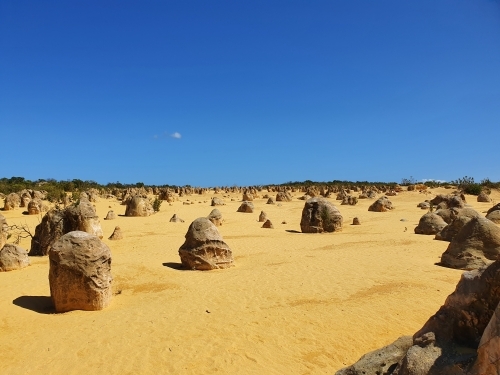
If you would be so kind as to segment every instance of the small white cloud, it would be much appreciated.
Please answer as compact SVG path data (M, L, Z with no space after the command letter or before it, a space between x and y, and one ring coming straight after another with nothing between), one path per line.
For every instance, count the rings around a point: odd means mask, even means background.
M448 182L446 180L432 179L422 179L423 184L424 183L428 181L430 181L440 183L444 183Z
M182 137L180 133L176 132L172 133L174 134L171 134L172 139L173 138L180 139Z

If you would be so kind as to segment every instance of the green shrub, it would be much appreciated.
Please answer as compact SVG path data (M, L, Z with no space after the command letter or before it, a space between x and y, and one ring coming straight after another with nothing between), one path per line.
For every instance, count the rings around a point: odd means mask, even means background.
M163 201L157 197L153 200L152 205L154 212L158 212L160 211L160 207Z
M476 195L476 196L480 194L482 190L482 186L480 184L474 183L472 184L466 185L463 189L463 190L465 194Z
M452 183L457 185L458 189L462 191L463 193L471 195L478 195L481 193L482 187L480 184L476 183L475 182L473 177L470 177L466 176L464 177L459 179L455 181L452 181Z

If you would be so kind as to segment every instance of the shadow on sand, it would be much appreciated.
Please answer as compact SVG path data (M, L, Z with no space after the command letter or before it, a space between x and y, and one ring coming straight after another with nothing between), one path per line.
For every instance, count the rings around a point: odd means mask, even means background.
M182 263L170 262L165 262L167 263L162 263L163 266L171 268L177 270L186 271L187 269L182 266Z
M54 306L52 302L51 297L45 296L22 296L13 300L13 304L20 307L42 314L50 314L55 313Z
M302 232L295 230L286 230L286 232L293 233L302 233Z

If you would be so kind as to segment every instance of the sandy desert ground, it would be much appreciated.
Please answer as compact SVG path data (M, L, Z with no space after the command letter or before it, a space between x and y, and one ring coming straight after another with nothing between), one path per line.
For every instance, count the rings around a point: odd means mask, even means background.
M181 270L178 251L191 220L210 214L212 194L186 196L171 205L164 201L160 213L144 218L119 217L115 220L103 220L110 206L120 216L126 211L119 201L102 199L95 204L104 233L104 242L111 248L114 297L110 307L98 312L77 311L61 314L53 313L50 300L47 257L31 257L31 266L23 270L0 273L0 373L8 374L329 374L358 360L362 354L390 343L402 335L412 335L435 313L454 289L463 271L444 268L436 265L449 242L433 240L433 236L417 235L412 231L425 211L416 208L417 203L449 190L433 188L431 195L407 191L390 198L397 209L385 213L367 212L372 199L360 200L357 206L340 206L340 202L331 198L344 217L343 232L328 234L301 234L299 225L304 202L297 199L301 194L295 192L294 201L268 206L265 199L256 199L254 214L236 213L242 195L223 198L227 204L218 208L226 221L219 231L234 253L236 266L229 269L204 272ZM41 219L37 216L25 216L21 208L3 213L9 224L28 224L32 229ZM493 204L476 202L476 197L467 196L467 203L483 214ZM274 224L275 229L263 229L257 219L263 209ZM125 239L118 241L107 240L116 225L121 226ZM169 223L173 213L184 219L184 223ZM360 226L350 225L356 215L362 221ZM500 202L500 192L494 191L491 198ZM25 240L20 244L28 250L30 241ZM182 204L188 199L196 203L189 205Z

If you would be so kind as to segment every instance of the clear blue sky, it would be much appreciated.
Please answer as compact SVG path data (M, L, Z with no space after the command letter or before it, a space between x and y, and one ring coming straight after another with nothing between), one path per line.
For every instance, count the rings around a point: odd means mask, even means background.
M34 180L42 178L93 180L102 183L110 182L207 186L265 184L301 180L329 181L334 180L400 181L404 178L452 180L466 175L500 181L500 2L491 0L440 0L218 1L46 1L0 0L0 104L1 156L0 177L20 176Z

